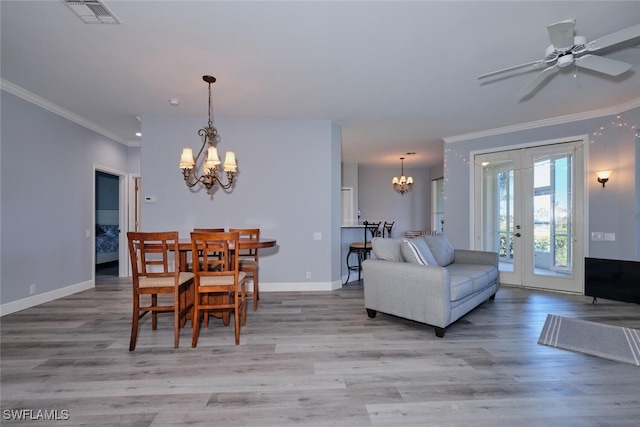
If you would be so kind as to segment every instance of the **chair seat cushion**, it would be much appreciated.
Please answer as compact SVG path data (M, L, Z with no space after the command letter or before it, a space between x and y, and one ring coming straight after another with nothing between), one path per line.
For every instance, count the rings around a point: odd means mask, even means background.
M239 267L242 268L257 268L258 266L258 262L252 259L240 259L239 262Z
M371 249L371 242L354 242L350 244L350 249L357 250L364 250Z
M231 275L226 275L204 276L200 277L200 286L232 286L234 283L234 275L230 274ZM246 272L239 272L238 277L238 283L241 284L245 280L246 276Z
M139 281L139 288L149 288L170 287L174 286L174 276L148 276L146 277L141 277ZM179 285L181 285L194 278L193 273L189 272L179 272Z

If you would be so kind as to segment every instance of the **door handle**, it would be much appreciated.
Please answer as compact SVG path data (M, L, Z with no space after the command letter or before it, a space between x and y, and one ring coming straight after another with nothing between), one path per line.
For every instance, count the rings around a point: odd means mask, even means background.
M515 233L515 237L521 237L521 233L517 232L519 233Z

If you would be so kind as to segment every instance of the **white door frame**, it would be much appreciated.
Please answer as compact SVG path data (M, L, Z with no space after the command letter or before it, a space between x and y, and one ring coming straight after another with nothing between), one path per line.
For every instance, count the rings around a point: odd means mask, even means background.
M576 136L514 145L474 151L470 152L470 159L475 159L476 155L532 148L572 142L581 142L581 147L577 149L582 151L582 158L580 164L576 161L577 172L574 187L582 191L582 209L573 211L578 221L582 226L582 233L578 230L573 234L582 240L573 255L577 261L574 265L574 275L580 284L580 290L557 288L551 288L555 290L584 294L583 265L585 256L589 253L588 224L588 185L586 177L588 158L589 136L585 135ZM477 229L476 218L483 214L480 208L480 195L476 194L477 177L476 172L477 166L474 161L470 161L470 172L470 225L472 248L477 249L482 249L480 237L482 231Z

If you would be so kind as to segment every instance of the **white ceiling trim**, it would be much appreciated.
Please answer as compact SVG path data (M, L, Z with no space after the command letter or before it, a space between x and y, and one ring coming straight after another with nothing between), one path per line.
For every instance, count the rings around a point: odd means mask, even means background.
M640 98L638 98L617 106L597 110L545 119L537 121L514 125L455 136L443 138L445 143L453 143L503 134L562 124L578 121L619 114L632 109L640 107Z
M531 122L486 130L455 136L443 138L444 143L454 143L491 136L562 124L618 114L636 108L640 107L640 98L638 98L617 106L580 113L562 116ZM7 92L19 97L24 100L47 110L126 146L131 147L140 147L140 141L127 141L121 138L94 123L24 89L0 77L0 87Z
M132 142L126 141L105 129L90 121L55 104L28 91L4 79L0 78L0 85L1 89L18 97L73 122L115 141L127 146L132 146Z

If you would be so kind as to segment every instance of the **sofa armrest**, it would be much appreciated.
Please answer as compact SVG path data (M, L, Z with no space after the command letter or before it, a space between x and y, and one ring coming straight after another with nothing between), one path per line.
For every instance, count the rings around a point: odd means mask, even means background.
M449 274L446 268L435 266L424 266L416 264L372 259L368 259L363 262L365 308L379 311L439 327L445 327L450 323L451 313L451 295Z
M498 254L495 252L472 250L454 249L454 263L465 264L472 264L489 265L494 266L498 269L499 263Z

